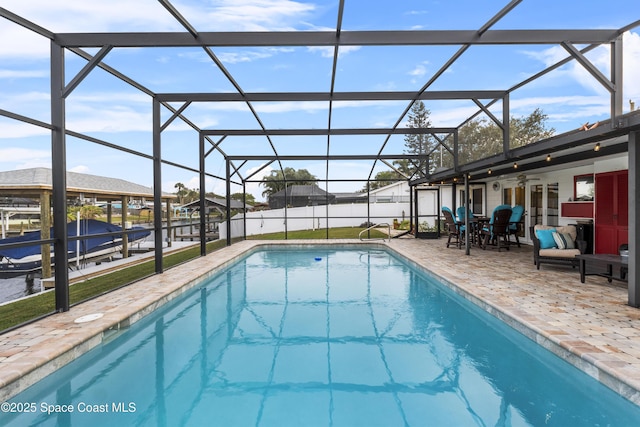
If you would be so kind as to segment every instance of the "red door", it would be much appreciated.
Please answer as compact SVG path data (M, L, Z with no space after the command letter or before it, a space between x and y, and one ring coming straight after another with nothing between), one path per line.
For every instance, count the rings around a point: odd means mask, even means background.
M595 177L595 253L605 253L614 254L618 253L619 246L624 243L628 243L628 170L596 174Z

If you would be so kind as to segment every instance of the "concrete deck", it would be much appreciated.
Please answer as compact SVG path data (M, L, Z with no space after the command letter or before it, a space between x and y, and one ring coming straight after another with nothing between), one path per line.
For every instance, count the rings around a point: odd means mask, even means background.
M640 406L640 310L627 305L627 290L622 284L610 285L605 279L593 276L581 284L577 269L543 265L539 271L533 266L531 248L526 246L505 251L472 249L470 256L465 256L464 251L453 247L446 249L444 240L423 240L404 238L385 243L378 241L372 244L384 245L441 277L444 284L498 317L521 332ZM363 244L359 241L337 240L276 242L244 241L210 255L169 270L162 275L152 277L47 318L0 336L0 399L5 400L102 342L119 329L127 327L169 300L181 294L203 278L211 275L248 251L263 244ZM95 313L103 314L99 319L77 324L76 319Z

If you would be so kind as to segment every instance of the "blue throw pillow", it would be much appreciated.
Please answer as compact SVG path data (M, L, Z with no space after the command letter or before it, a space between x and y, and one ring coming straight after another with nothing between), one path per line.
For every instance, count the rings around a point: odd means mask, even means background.
M556 243L552 235L557 231L554 229L540 229L536 231L536 235L540 243L540 249L548 249L556 247Z

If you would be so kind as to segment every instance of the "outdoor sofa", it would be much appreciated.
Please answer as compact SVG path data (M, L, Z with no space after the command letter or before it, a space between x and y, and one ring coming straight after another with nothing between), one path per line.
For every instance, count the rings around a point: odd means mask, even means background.
M577 255L584 254L587 246L587 242L583 240L577 240L577 231L575 225L559 226L538 225L530 227L530 234L534 247L533 255L534 259L534 264L539 270L542 263L571 265L574 268L579 266L579 260L574 257Z

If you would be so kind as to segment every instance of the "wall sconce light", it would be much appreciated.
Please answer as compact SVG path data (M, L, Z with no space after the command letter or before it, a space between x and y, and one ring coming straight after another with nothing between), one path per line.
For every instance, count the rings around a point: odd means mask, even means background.
M518 166L517 162L514 162L513 167L515 169L519 168L518 167Z
M601 146L600 147L600 143L597 143L594 148L594 152L595 150L596 152L600 150Z
M454 177L453 181L456 182L458 181L458 178L456 177Z
M492 169L488 169L487 173L489 174L487 175L491 175L492 173Z
M551 157L549 153L546 158L546 161L549 162L551 161Z

